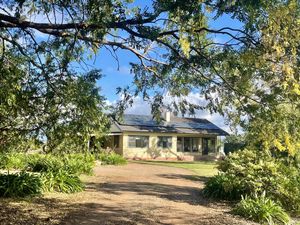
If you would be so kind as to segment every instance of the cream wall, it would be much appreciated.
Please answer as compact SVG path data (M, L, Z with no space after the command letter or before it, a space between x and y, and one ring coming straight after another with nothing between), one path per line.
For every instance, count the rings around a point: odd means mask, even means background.
M192 153L186 152L177 152L177 137L212 137L217 138L216 136L200 135L194 135L167 133L144 133L126 132L128 133L123 133L122 138L122 147L123 156L127 158L142 159L188 159L193 160L197 157L202 156L201 152ZM145 136L149 136L149 146L144 148L136 148L128 147L128 136L130 135ZM165 149L157 147L158 136L168 136L172 137L172 148ZM200 141L200 148L203 141Z

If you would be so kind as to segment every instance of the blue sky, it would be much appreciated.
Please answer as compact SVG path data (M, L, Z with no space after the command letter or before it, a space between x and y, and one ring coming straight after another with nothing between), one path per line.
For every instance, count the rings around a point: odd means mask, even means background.
M108 50L104 49L100 49L94 61L92 60L88 63L93 67L102 70L104 77L96 83L102 88L101 94L105 96L110 103L117 101L121 97L116 94L116 89L119 87L123 88L129 85L130 86L132 85L133 77L134 75L130 73L130 62L137 62L137 58L130 52L125 50L118 50L118 58L119 64L112 56ZM225 15L214 21L211 21L209 25L213 28L218 29L226 26L234 28L241 28L242 24L237 21L233 19L228 15ZM145 114L150 114L150 106L144 102L140 96L134 102L133 107L127 110L128 113ZM198 111L196 114L197 117L202 117L210 120L219 126L228 131L229 131L228 126L225 125L224 118L217 114L212 115L206 111ZM198 96L197 93L192 93L188 97L193 101L197 101L202 102L201 97ZM222 36L213 36L214 39L221 42L228 41L227 37ZM148 0L146 1L142 1L142 4L144 6L152 2ZM137 1L135 4L139 4L141 1Z
M119 66L117 61L113 58L109 51L103 48L97 54L95 62L92 60L88 63L94 67L102 69L104 76L98 83L102 90L102 94L110 101L114 101L120 98L116 94L116 89L119 87L124 87L128 85L131 85L134 75L130 73L130 62L137 62L137 58L130 52L125 50L118 50L118 54ZM242 25L238 21L234 20L227 15L225 15L210 24L214 28L219 29L225 26L228 26L236 28L240 28ZM226 41L224 36L214 36L215 39L223 42Z
M116 93L116 89L119 87L123 88L127 86L132 86L133 77L134 75L130 73L130 62L138 62L137 58L131 52L124 50L117 50L118 59L118 63L114 58L109 51L103 48L98 51L96 56L91 60L85 61L89 66L88 70L93 69L101 69L104 77L97 82L97 84L101 89L101 95L105 96L109 103L114 103L121 98ZM225 15L214 21L210 20L209 26L212 28L219 29L223 27L241 28L242 24L226 15ZM150 106L144 102L141 97L137 97L134 102L133 107L126 111L132 113L145 114L150 114ZM208 119L225 129L228 130L224 124L224 120L221 116L216 114L212 115L205 111L198 111L196 114L197 117L203 117ZM141 6L142 8L148 6L151 10L151 0L137 0L131 5L136 6ZM196 93L191 93L188 97L191 101L196 102L203 103L203 98ZM221 42L225 42L229 40L228 38L221 35L211 37L216 41ZM78 67L78 64L74 63L74 69L78 71L83 71L84 65L83 68ZM39 34L41 39L45 38L45 34ZM35 19L43 20L43 18L37 18Z

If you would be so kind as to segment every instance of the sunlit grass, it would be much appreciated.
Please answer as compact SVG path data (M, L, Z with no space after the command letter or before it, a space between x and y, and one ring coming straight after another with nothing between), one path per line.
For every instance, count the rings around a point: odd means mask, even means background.
M201 161L185 162L179 161L181 162L175 161L132 161L130 162L145 164L156 165L174 167L181 168L189 170L194 172L196 175L206 177L210 177L217 174L217 170L216 168L217 164L216 162L208 161Z

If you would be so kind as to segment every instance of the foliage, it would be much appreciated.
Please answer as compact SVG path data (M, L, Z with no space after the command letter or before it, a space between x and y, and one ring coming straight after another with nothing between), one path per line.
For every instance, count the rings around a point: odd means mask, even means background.
M242 195L245 196L254 197L257 195L266 195L266 197L274 200L280 204L284 209L291 213L299 215L300 211L300 169L297 157L287 157L286 155L282 155L269 152L250 150L246 149L229 155L224 161L220 162L218 167L220 171L219 175L211 178L206 184L204 192L207 196L224 199L233 200L240 199Z
M233 176L226 175L223 173L218 173L220 174L214 176L208 180L205 184L205 188L203 189L203 193L204 195L209 197L230 200L240 199L242 195L243 195L248 192L245 188L243 184Z
M273 157L264 152L258 152L251 150L245 150L232 154L219 164L219 169L223 172L228 176L235 180L235 182L239 182L245 192L243 194L261 193L265 190L268 190L268 193L275 193L279 189L280 181L284 179L284 175L280 169L281 164L276 162Z
M1 72L0 83L0 115L2 119L0 121L0 152L15 151L25 151L36 148L42 148L46 152L73 151L77 151L87 150L87 144L92 132L98 140L107 131L108 123L106 116L102 111L105 107L103 97L98 94L100 90L96 85L96 80L100 79L102 75L100 71L91 71L85 74L77 74L73 72L66 73L65 77L57 71L52 71L51 65L45 69L50 70L46 75L42 75L33 69L25 67L29 65L23 57L17 55L13 52L8 52L0 61Z
M93 171L95 164L95 156L91 154L87 153L77 153L60 155L46 154L38 154L16 153L10 153L8 154L0 154L0 163L2 169L12 170L10 169L24 170L34 172L56 172L62 169L63 170L67 171L72 174L79 174L77 175L86 174L91 175Z
M284 175L283 179L279 180L280 185L277 191L278 192L275 192L273 196L280 201L283 207L290 212L300 216L300 167L292 165L293 164L281 164L281 170Z
M40 178L37 174L32 174L25 172L19 172L21 173L9 174L0 174L0 196L3 197L23 197L40 194L42 189L42 184Z
M264 193L260 195L256 195L253 197L249 197L247 196L240 201L236 206L234 209L234 213L263 224L265 223L270 224L289 224L290 219L288 215L281 206L268 197L266 197L265 193Z
M38 172L42 173L47 172L56 172L60 170L65 165L61 158L53 156L54 155L43 155L38 154L30 156L29 155L28 165L28 169L32 171L33 172Z
M93 154L85 153L86 154L78 153L72 153L74 154L69 154L65 155L63 159L64 163L64 169L70 173L79 175L81 174L85 174L90 175L93 173L93 169L95 165L95 157Z
M64 145L72 144L69 138L82 144L87 138L87 132L96 132L93 122L103 130L103 123L98 124L99 108L95 102L101 103L89 85L85 86L87 79L80 75L78 81L70 66L79 63L96 54L100 48L108 48L116 57L120 49L131 52L138 58L138 62L131 63L134 76L134 87L119 88L118 92L123 94L123 101L119 105L122 112L126 107L125 103L130 105L134 96L140 95L152 104L152 111L155 118L159 118L160 108L164 103L164 94L167 89L170 97L176 97L167 106L183 113L194 113L196 109L208 109L226 116L233 125L240 125L245 129L258 133L260 145L264 143L266 137L268 144L293 154L294 150L289 147L299 145L299 123L295 129L289 126L289 117L298 118L300 97L299 74L299 59L298 42L300 35L299 23L300 17L300 2L295 0L285 1L225 1L221 0L211 1L186 0L170 1L153 0L146 6L126 0L94 0L66 2L60 1L25 1L4 1L0 19L4 28L0 35L0 39L6 48L2 49L4 77L1 88L2 92L0 97L3 101L1 113L6 120L1 127L2 137L6 136L8 126L10 136L23 138L30 133L34 138L41 125L47 124L45 134L49 142L48 149L65 149ZM208 101L203 105L193 104L186 96L197 91ZM216 29L214 24L224 17L230 17L235 20ZM42 24L33 19L41 15L45 15L50 19ZM46 38L36 38L37 32L48 36ZM272 141L267 134L267 128L272 129ZM268 121L266 128L262 126L264 120ZM277 120L277 114L284 119ZM139 49L146 49L143 54ZM72 110L74 105L79 110ZM1 138L1 143L8 139ZM12 121L12 117L18 120ZM19 65L23 67L21 71Z
M0 169L10 170L13 169L17 169L21 170L25 169L27 165L27 161L24 154L20 153L12 153L8 154L0 154Z
M84 187L83 183L81 181L77 175L73 174L71 174L67 171L63 170L59 170L59 171L52 172L54 171L46 172L41 174L42 185L43 191L50 192L57 191L55 192L72 193L83 191Z
M295 156L300 150L300 111L297 107L290 105L283 106L279 106L273 109L271 113L266 113L262 111L259 115L255 118L250 119L249 124L247 128L246 139L251 141L250 146L255 149L260 149L266 151L272 151L272 153L277 153L285 154L291 156Z
M124 158L120 155L113 152L109 153L102 152L104 153L96 153L95 156L97 160L102 161L100 162L104 165L122 165L127 163L126 159Z
M6 175L1 175L3 183L1 191L2 192L1 196L8 196L12 197L23 196L39 193L43 190L48 192L53 191L68 193L72 193L81 191L85 188L78 176L82 174L92 174L95 163L95 157L90 154L84 154L80 153L63 155L41 154L12 153L8 154L0 154L2 168L7 169L18 169L24 171L18 174ZM28 171L32 173L24 172Z
M229 154L229 152L233 153L234 152L241 150L246 147L246 140L245 135L229 135L231 136L227 136L224 141L224 150L225 154Z

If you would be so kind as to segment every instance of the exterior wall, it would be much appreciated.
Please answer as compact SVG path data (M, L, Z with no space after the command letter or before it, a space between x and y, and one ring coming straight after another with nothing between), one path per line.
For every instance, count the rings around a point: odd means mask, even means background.
M123 135L120 135L119 138L119 144L118 142L119 147L114 149L115 152L121 155L123 155Z
M141 133L127 132L123 133L122 142L122 153L125 158L138 159L146 159L169 160L195 160L208 158L212 156L214 157L218 154L216 152L207 156L202 156L202 151L196 152L177 152L177 137L201 137L199 138L206 137L215 138L216 147L217 145L217 136L194 135L169 133ZM145 136L149 136L149 146L144 148L133 148L128 146L128 136L130 135ZM172 137L172 148L159 148L157 145L158 140L158 136L168 136ZM199 144L199 149L202 149L202 138ZM215 150L217 151L217 146Z
M116 135L109 135L109 137L108 135L104 144L104 148L111 149L118 154L123 155L123 135L119 135L119 144L118 142L119 147L117 149L116 144L115 142L114 144L114 136Z

